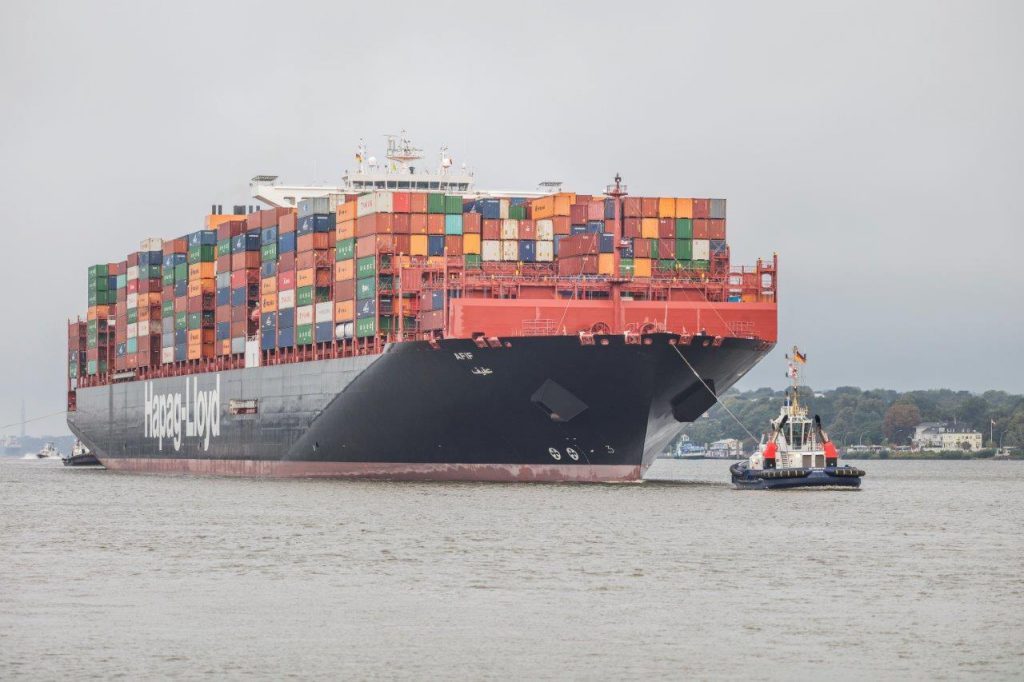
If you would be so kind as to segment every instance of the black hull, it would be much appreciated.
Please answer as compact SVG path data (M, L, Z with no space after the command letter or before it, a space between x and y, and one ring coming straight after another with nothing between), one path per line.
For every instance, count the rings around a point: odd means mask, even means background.
M324 360L94 387L78 390L77 411L69 414L70 428L109 469L163 472L179 471L230 475L357 476L410 479L588 481L637 481L678 431L679 423L695 420L715 402L677 353L674 334L651 334L639 344L627 344L622 336L607 337L607 344L582 345L577 337L553 336L503 339L503 347L482 349L470 340L444 340L437 349L420 342L391 345L379 356ZM718 346L699 336L679 350L717 393L728 389L771 349L768 344L746 339L724 339ZM213 404L213 390L219 385L217 414L191 419L201 435L185 435L197 401ZM179 422L169 402L171 393L188 402ZM256 414L233 414L252 406L255 399ZM174 442L175 422L182 435ZM152 404L147 422L146 399Z

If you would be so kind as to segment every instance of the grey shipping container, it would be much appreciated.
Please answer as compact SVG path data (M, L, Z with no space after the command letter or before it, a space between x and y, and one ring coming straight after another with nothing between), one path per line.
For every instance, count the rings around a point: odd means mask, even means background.
M709 212L709 217L712 219L726 219L726 199L710 199Z

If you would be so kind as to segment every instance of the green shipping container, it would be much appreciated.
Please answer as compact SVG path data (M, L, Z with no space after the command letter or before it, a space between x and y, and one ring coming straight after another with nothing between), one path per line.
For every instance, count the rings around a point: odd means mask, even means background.
M165 286L170 287L174 285L174 280L175 276L174 269L172 268L163 272L162 279L162 284Z
M382 332L397 331L398 318L393 316L382 316L380 319L380 328ZM404 319L404 329L407 331L415 329L417 321L415 317L411 316L406 316Z
M691 262L694 269L706 271L709 269L709 260L695 260Z
M376 277L368 277L366 278L358 279L356 288L357 300L363 300L373 298L376 293Z
M354 257L355 249L355 238L350 239L340 240L336 242L336 261L351 259Z
M277 242L261 246L261 262L268 262L277 260Z
M88 276L90 280L94 280L100 277L107 277L109 274L109 269L107 264L99 264L88 267Z
M174 327L176 331L182 331L188 329L188 318L187 313L183 312L176 312L174 315Z
M332 300L332 292L331 287L319 287L314 289L314 303L320 303L327 302Z
M467 254L464 256L466 268L474 269L478 269L482 267L482 258L480 254Z
M356 320L355 329L355 336L359 338L373 336L376 332L376 319L372 317L358 319Z
M187 257L187 264L193 264L203 262L214 262L216 259L216 251L217 247L213 245L198 245L189 247Z
M126 349L127 354L134 354L138 352L138 345L136 337L127 338Z
M692 239L692 220L689 218L676 218L676 231L675 235L677 239Z
M188 281L188 265L184 263L174 266L174 279L175 283Z
M437 214L445 213L446 200L445 195L437 193L428 193L427 198L427 205L428 213Z
M132 324L138 322L138 308L129 308L126 315L127 323Z
M463 205L461 196L444 196L444 202L445 208L444 212L448 214L458 214L460 218L463 211Z
M309 285L309 286L298 287L296 290L296 306L312 305L313 301L313 286Z
M522 205L514 206L510 205L508 211L508 215L509 219L526 220L526 206Z
M78 374L78 364L73 362L69 364L69 378L77 378Z
M356 277L359 278L373 276L376 272L376 256L366 256L368 257L359 258L356 262Z
M674 255L677 260L690 260L692 257L692 239L677 239L675 246L675 253Z
M301 325L297 326L295 340L297 346L311 345L313 343L314 329L313 324L308 324L306 325Z
M99 305L98 300L98 294L94 291L90 291L87 296L87 306L91 307Z
M460 214L449 214L445 216L445 235L463 235L463 216Z
M222 256L231 255L231 239L228 240L222 240L217 243L217 253L218 257Z
M109 288L109 278L105 276L95 280L90 280L89 285L89 289L93 291L107 291Z
M657 267L660 271L669 272L675 270L676 261L672 259L659 259Z
M634 272L634 262L632 258L620 258L620 274L624 276L632 276Z
M92 335L96 335L98 331L98 320L95 319L87 321L87 334Z
M161 306L161 313L162 317L174 317L174 300L168 300L166 301L162 301Z
M198 312L190 312L186 313L187 325L187 330L196 330L202 328L202 315Z
M393 276L389 275L381 275L378 280L378 289L381 293L386 292L392 292L394 288L393 285Z
M115 285L116 289L120 289L127 288L127 275L117 275Z
M676 261L677 269L684 270L688 270L693 269L693 265L691 260L687 259L680 259Z

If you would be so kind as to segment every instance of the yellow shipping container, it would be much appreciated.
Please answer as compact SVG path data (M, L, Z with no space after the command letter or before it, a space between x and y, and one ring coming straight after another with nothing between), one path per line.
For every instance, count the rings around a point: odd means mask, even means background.
M215 229L222 224L234 220L244 220L246 216L242 215L237 215L207 214L205 222L206 229Z
M463 252L466 254L472 254L477 255L481 253L481 235L476 233L468 233L463 235Z
M536 220L550 218L555 215L555 196L545 196L536 199L531 202L531 210L533 219Z
M345 301L337 301L335 304L335 319L339 322L346 322L354 320L354 301L350 300Z
M307 269L298 270L296 274L296 287L313 286L315 283L315 269L311 268L305 268Z
M614 254L608 253L602 253L598 255L598 270L600 275L614 275Z
M335 280L339 281L352 280L354 273L354 261L350 259L335 262Z
M576 193L560 193L555 195L554 196L554 215L559 216L569 216L571 213L571 205L575 203L576 199ZM533 219L537 219L535 215Z
M277 293L273 294L268 294L261 296L261 313L274 312L277 310Z
M657 218L641 218L641 237L645 239L659 239L659 222Z
M688 198L676 198L675 203L675 218L693 218L692 199Z
M410 254L413 256L428 256L428 235L422 234L414 234L410 236Z
M659 198L658 211L658 218L672 218L676 217L676 198L669 198L664 197Z
M634 263L634 277L650 277L652 272L652 259L648 258L634 258L633 265Z

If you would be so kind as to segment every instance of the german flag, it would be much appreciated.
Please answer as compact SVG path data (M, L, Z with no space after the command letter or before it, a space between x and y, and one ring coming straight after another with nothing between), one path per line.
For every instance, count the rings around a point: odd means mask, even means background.
M807 359L806 355L802 353L794 347L794 360L801 364L806 364Z

